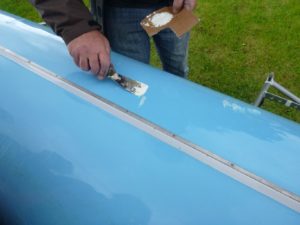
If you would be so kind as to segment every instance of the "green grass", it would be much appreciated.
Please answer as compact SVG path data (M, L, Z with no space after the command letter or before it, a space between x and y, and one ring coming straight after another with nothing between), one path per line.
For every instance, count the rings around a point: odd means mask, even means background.
M300 9L299 0L200 0L195 11L201 20L200 24L193 29L190 45L190 57L189 61L190 69L190 79L193 81L213 89L242 100L249 103L253 102L257 96L269 72L273 71L277 82L284 86L298 96L300 96ZM0 9L10 12L35 21L41 21L40 17L32 7L24 0L0 0ZM273 103L267 102L263 108L286 117L300 123L300 112L294 109L289 108ZM152 63L159 66L157 55L152 53Z
M40 22L41 20L41 19L39 15L29 3L28 2L30 1L24 0L16 0L10 1L12 0L1 0L0 3L0 9L14 14L28 19L34 21Z

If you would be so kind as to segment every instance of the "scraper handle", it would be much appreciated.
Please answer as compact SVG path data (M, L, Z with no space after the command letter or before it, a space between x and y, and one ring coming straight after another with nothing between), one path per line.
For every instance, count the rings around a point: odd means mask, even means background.
M118 82L119 83L121 82L123 78L122 77L122 76L117 73L113 65L111 63L108 71L107 76L107 77L113 80Z
M110 77L117 73L113 65L111 63L108 71L107 76Z

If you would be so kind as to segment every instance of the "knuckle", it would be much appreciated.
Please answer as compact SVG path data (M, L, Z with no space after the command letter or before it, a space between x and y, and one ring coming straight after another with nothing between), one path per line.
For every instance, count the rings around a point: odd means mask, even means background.
M98 74L99 70L99 67L97 66L92 66L91 68L91 72L94 74Z

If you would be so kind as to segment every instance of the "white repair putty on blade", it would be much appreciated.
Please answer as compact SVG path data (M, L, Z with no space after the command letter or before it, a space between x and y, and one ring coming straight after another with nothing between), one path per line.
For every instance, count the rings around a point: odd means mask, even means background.
M148 89L148 85L143 83L139 81L134 80L119 74L115 70L113 65L110 65L110 67L107 76L109 78L117 83L123 88L129 92L137 96L141 96L145 94Z

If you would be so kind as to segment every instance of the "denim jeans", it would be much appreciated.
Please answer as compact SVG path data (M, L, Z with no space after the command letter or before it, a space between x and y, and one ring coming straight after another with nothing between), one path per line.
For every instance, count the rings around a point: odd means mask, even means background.
M104 10L104 25L105 33L110 43L112 50L142 62L149 64L150 60L150 39L146 32L143 29L140 23L148 14L164 6L160 4L149 8L124 8L110 7L106 6ZM188 67L187 63L188 55L188 51L189 33L187 33L180 38L178 38L170 29L166 29L153 36L154 42L162 63L164 70L173 74L186 78L188 73Z

